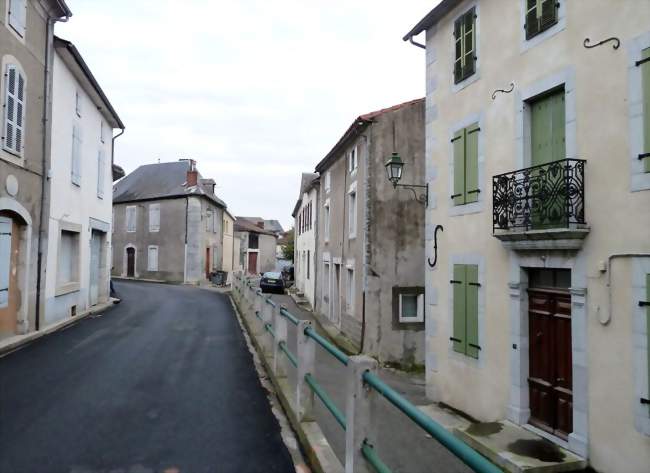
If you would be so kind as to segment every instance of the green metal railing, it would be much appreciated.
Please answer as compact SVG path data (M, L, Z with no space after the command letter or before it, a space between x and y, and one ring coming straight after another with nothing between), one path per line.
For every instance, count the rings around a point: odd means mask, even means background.
M382 381L376 374L367 371L362 374L363 381L373 388L413 421L467 465L475 471L482 473L502 473L502 470L497 467L475 450L468 445L457 438L443 427L403 397L392 388Z
M307 373L304 378L306 382L312 390L334 417L341 427L345 430L346 428L346 420L345 416L338 408L320 385L316 381L310 373Z
M314 330L310 327L306 327L304 331L305 335L313 339L322 347L333 356L342 363L347 366L348 365L349 357L339 349L326 339L320 335Z
M378 456L373 446L366 440L363 442L361 450L364 457L367 460L377 473L392 473L391 469L386 465L382 461Z
M298 325L299 321L299 319L297 318L289 312L286 308L282 307L280 310L280 314L286 317L292 324L297 325Z
M279 341L278 344L279 349L285 354L292 365L296 368L298 367L298 361L296 356L289 350L287 345L285 341Z

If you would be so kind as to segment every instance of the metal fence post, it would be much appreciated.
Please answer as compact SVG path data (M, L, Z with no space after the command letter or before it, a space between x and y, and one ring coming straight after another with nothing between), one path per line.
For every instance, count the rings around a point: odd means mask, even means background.
M274 307L269 304L272 310L273 326L275 334L275 339L273 345L273 370L277 378L278 377L283 377L287 376L286 363L283 359L284 355L280 348L280 343L286 344L287 338L287 320L280 314L281 307L278 303Z
M310 374L314 375L316 342L311 338L305 335L305 328L313 326L310 320L300 320L296 328L296 343L297 351L296 356L298 364L296 371L296 411L299 422L313 421L313 413L314 393L305 380L305 375Z
M378 363L375 359L364 355L350 357L347 367L346 420L345 473L371 473L369 466L364 458L361 450L364 440L374 441L376 437L375 425L376 419L375 413L376 405L375 399L378 394L363 382L362 377L365 371L376 372Z
M274 343L274 338L272 333L266 328L267 324L273 327L273 309L271 305L266 303L266 296L259 292L258 302L262 326L262 344L265 356L270 362L269 357L273 356L274 351L273 347Z

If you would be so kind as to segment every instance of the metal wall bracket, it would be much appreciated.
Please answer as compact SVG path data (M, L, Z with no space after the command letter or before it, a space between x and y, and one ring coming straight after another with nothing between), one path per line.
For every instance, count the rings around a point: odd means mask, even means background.
M508 89L498 89L493 92L491 98L492 96L492 100L495 100L497 94L499 93L503 93L507 94L512 92L514 89L514 84L512 81Z
M617 50L620 46L620 40L616 37L611 37L592 45L590 45L590 38L586 38L583 43L583 46L588 49L594 48L604 44L608 42L614 42L613 47L614 50Z
M428 263L431 268L435 267L437 262L437 235L438 231L444 231L444 229L442 225L436 225L435 229L434 230L434 260L432 263L430 258L427 258Z

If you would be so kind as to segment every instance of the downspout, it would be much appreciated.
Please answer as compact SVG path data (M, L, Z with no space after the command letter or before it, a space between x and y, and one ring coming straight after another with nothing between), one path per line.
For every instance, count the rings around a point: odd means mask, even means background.
M41 190L39 216L39 228L37 246L37 269L36 292L35 323L34 328L37 332L40 328L40 313L43 255L43 241L45 237L44 233L43 224L45 213L47 182L49 180L48 157L48 147L50 138L51 130L49 117L51 112L49 104L51 99L51 70L54 24L57 22L68 22L69 16L62 17L48 17L46 24L46 39L44 63L43 103L42 118L43 131L42 146L41 181Z
M365 340L366 322L366 295L368 287L368 265L369 243L368 239L369 229L369 217L370 213L369 209L370 205L369 193L370 175L369 177L370 167L370 153L371 139L365 134L360 135L365 139L366 146L364 200L364 223L363 246L363 285L362 308L362 321L360 347L359 354L363 353Z
M185 223L184 249L184 283L187 283L187 252L188 232L188 219L189 201L189 197L186 197Z

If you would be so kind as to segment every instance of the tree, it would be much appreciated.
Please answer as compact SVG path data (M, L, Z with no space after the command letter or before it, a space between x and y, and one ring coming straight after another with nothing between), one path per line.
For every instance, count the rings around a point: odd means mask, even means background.
M282 254L284 258L293 262L294 258L294 229L293 227L286 232L285 232L279 243L281 244Z

